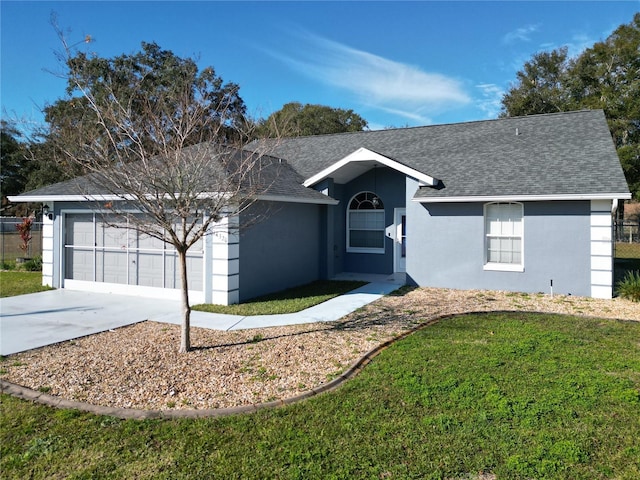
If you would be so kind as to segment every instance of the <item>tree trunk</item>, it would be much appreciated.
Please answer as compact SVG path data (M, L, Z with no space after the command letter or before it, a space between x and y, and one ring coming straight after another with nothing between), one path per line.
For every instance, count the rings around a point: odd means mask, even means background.
M181 272L182 296L182 309L183 317L181 329L181 340L179 353L186 353L191 349L190 340L190 314L191 310L189 302L188 292L187 269L187 264L186 251L178 250L179 261Z

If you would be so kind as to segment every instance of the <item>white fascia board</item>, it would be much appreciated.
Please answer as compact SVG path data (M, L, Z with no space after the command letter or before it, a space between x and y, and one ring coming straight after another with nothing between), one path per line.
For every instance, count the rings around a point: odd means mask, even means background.
M315 175L306 180L303 184L306 188L332 176L331 175L335 172L346 165L352 162L369 161L373 160L386 166L418 180L422 186L434 186L439 182L435 178L420 172L396 161L365 148L362 147Z
M92 195L90 196L80 195L21 195L19 196L9 196L8 198L11 202L18 203L47 202L51 201L62 202L75 202L98 201L114 201L126 199L125 196L109 195Z
M314 199L300 197L296 197L280 195L257 195L255 200L268 201L278 202L293 203L310 204L329 205L338 205L339 201L334 199L327 196L326 200Z
M56 202L76 202L129 201L135 201L136 197L132 195L101 194L103 195L28 195L10 196L8 197L9 201L16 203ZM208 198L216 196L221 194L213 192L206 192L197 195L197 198ZM230 196L228 193L226 196Z
M420 203L451 203L474 202L494 202L527 201L552 201L583 200L602 200L625 199L631 199L631 193L608 193L604 194L577 194L555 195L521 195L499 196L471 196L449 197L414 197L412 201Z

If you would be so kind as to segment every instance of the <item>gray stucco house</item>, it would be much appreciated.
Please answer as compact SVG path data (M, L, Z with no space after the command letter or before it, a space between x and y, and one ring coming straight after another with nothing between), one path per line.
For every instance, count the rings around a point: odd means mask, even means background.
M287 175L253 207L275 206L266 220L243 230L243 218L226 218L227 226L240 225L240 231L208 236L189 253L191 295L194 302L233 303L278 290L347 272L404 276L410 285L464 289L492 289L527 292L548 292L552 283L556 293L611 299L613 262L612 217L620 200L631 198L602 110L594 110L412 128L293 138L278 143L270 153L287 165ZM65 184L57 184L11 198L15 201L47 203L53 214L44 219L43 283L56 287L165 297L179 294L175 253L157 241L123 238L127 231L107 232L88 199L65 190Z

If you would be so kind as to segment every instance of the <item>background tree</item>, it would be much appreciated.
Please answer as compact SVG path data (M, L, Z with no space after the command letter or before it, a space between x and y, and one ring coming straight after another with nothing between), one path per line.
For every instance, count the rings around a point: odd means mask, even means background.
M535 54L517 74L517 81L502 98L502 116L513 116L574 110L587 108L604 110L625 176L635 198L640 199L640 12L627 24L620 25L605 41L595 44L573 59L567 59L567 49L562 49Z
M68 162L65 157L52 140L50 140L46 131L44 131L34 133L32 138L25 144L26 154L29 164L29 169L25 185L23 191L28 191L58 182L63 181L82 174L81 169Z
M570 100L566 86L568 75L569 63L567 55L567 48L563 48L549 52L542 52L534 54L532 59L524 64L523 69L517 72L517 82L502 99L503 113L507 116L518 116L531 114L554 113L570 109Z
M259 122L257 134L262 137L299 136L304 136L362 131L368 127L366 120L352 110L348 110L320 105L305 104L304 106L298 102L292 102L284 105L280 110L273 113L266 119Z
M8 206L8 202L5 198L9 195L15 195L22 192L27 182L27 178L29 173L29 167L24 144L20 141L22 136L15 126L4 120L0 120L0 190L2 193L2 206L4 211Z
M246 108L238 92L240 87L233 83L224 83L211 66L200 70L193 59L183 59L153 43L141 42L142 50L134 54L107 59L79 52L64 59L69 70L67 92L70 98L60 100L45 108L45 119L49 126L51 136L61 135L68 136L71 130L93 137L107 138L111 129L118 129L117 125L100 125L95 109L109 104L116 98L124 113L128 113L131 121L139 122L130 126L132 131L138 131L137 141L146 149L156 148L159 135L167 137L175 134L173 118L157 118L153 130L140 123L147 120L143 115L144 111L170 109L177 112L188 102L199 101L199 112L208 119L199 126L192 125L193 130L184 133L183 145L191 145L199 142L205 137L218 136L221 141L234 141L243 127Z
M238 94L238 85L223 82L210 66L200 71L193 60L180 58L154 44L143 43L141 53L107 59L74 52L66 44L62 35L70 98L57 102L47 109L47 120L51 127L49 139L66 158L66 163L86 174L72 182L89 199L107 195L111 200L98 201L97 207L104 212L103 222L116 227L123 225L173 246L179 257L183 315L180 353L190 350L190 311L186 255L188 250L227 218L237 218L276 177L279 164L263 153L243 152L243 143L250 135L244 131L244 104Z
M19 194L27 190L58 181L62 171L56 171L55 166L51 167L51 156L45 153L46 142L42 143L38 142L24 134L16 127L17 123L0 120L0 152L1 156L0 165L0 191L2 195L2 215L17 216L26 216L39 210L39 204L13 204L8 201L7 196Z

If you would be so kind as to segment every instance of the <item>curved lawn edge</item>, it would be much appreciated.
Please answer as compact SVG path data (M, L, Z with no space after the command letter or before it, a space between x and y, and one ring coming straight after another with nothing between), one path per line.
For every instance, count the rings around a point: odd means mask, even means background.
M421 329L429 326L443 319L466 314L447 315L428 320L405 332L380 344L365 354L355 362L344 372L329 382L295 396L270 402L215 409L146 410L142 409L112 407L71 400L40 392L24 386L0 379L0 392L14 397L60 409L73 409L81 411L124 419L168 419L222 417L247 413L252 413L262 409L273 408L297 403L320 394L336 389L346 381L354 377L379 354L393 343L402 339Z
M345 382L359 374L373 359L392 344L445 319L470 315L516 313L579 316L582 315L507 310L497 311L474 311L443 315L425 321L391 339L387 340L366 353L355 362L344 372L329 382L292 397L263 403L214 409L149 410L142 409L111 407L70 400L41 392L4 380L0 379L0 391L4 394L52 407L62 409L71 409L123 419L168 419L222 417L256 412L263 409L274 408L297 403L323 393L335 390Z

